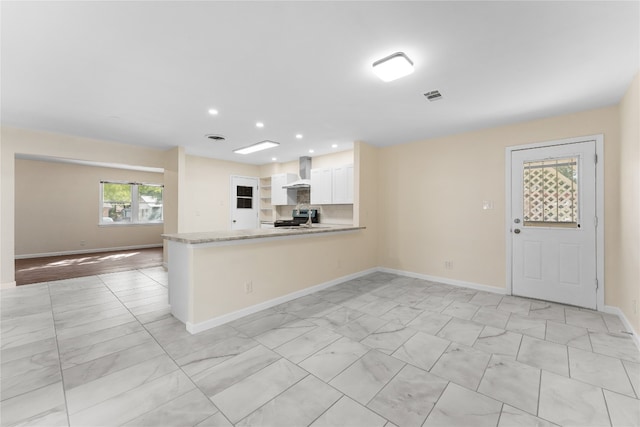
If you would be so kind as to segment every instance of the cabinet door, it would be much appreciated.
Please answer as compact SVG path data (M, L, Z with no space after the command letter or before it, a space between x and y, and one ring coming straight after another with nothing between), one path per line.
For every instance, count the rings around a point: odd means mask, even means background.
M349 164L346 168L346 196L345 203L350 204L354 204L354 166Z
M275 206L282 205L296 205L296 190L290 190L284 189L281 187L297 179L297 175L288 173L283 173L281 174L276 174L271 176L271 204Z
M332 202L335 204L342 204L346 203L347 196L346 179L346 167L339 167L333 169L333 177L332 188L333 186Z
M332 169L330 168L311 169L311 189L310 200L311 204L332 204Z
M285 184L284 179L284 174L278 175L271 175L271 204L275 206L282 205L284 204L282 198L282 186Z
M353 204L353 165L347 165L347 166L335 168L333 170L333 204Z

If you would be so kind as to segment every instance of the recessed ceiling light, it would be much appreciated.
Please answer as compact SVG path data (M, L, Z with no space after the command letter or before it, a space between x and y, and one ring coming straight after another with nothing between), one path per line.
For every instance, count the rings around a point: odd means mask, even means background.
M413 63L403 52L397 52L373 63L373 71L380 79L386 82L392 81L410 74L414 72Z
M271 161L272 160L273 161L277 161L277 158L276 157L272 157Z
M214 109L209 109L208 112L211 115L218 115L218 110Z
M315 150L311 149L310 148L309 153L314 153L314 151Z
M264 126L264 123L262 122L257 122L256 125L256 127L261 128L265 127Z
M303 137L303 135L301 134L297 134L294 136L298 139L302 139Z
M332 144L331 148L332 147L333 148L337 148L338 146L338 144Z
M233 150L234 153L243 154L248 154L278 146L279 143L267 140L245 147L239 149Z

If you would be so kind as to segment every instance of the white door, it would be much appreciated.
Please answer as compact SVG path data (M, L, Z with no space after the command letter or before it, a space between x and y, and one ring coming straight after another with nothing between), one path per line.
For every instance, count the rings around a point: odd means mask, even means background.
M258 184L259 181L257 177L249 177L231 176L230 204L231 208L231 230L238 230L259 228L259 219Z
M596 248L596 141L585 142L511 151L512 187L511 206L512 272L512 294L521 296L552 301L594 309L597 301Z

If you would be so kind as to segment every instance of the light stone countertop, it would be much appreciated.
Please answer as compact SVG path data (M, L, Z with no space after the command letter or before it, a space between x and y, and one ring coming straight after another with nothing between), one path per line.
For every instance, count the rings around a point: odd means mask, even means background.
M365 229L367 227L363 227L348 225L338 225L318 224L310 228L302 227L290 228L282 227L259 229L237 230L226 230L207 232L179 233L175 234L162 234L163 239L188 244L199 244L221 242L240 240L256 239L289 236L296 236L309 234L332 233Z

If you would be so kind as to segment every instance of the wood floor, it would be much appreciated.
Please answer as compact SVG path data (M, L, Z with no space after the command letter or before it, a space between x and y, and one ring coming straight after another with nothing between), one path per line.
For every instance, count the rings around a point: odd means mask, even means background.
M22 285L109 273L129 270L161 266L163 261L163 247L153 248L85 254L22 259L15 259L15 273L17 286Z

